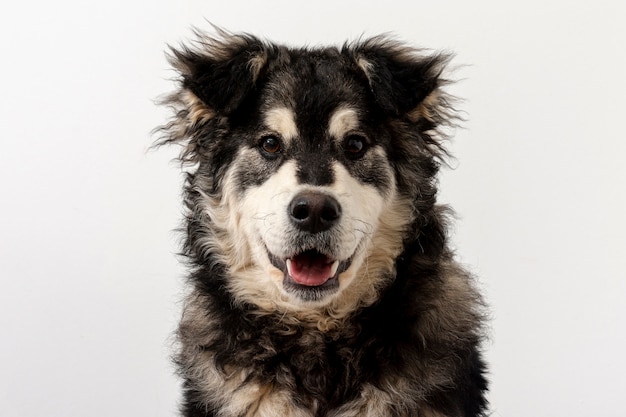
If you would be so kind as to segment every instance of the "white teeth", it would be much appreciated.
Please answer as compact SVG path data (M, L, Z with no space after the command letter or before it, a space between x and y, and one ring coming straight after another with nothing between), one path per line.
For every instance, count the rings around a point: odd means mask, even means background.
M287 271L289 276L292 276L291 264L292 264L290 259L287 259L286 262Z

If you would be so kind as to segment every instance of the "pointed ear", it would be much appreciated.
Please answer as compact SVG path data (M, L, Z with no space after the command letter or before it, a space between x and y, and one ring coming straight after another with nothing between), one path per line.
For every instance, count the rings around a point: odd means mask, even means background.
M254 89L257 81L264 71L273 47L252 36L231 34L216 27L218 35L214 37L196 31L197 38L191 47L182 46L178 49L171 47L170 62L181 76L177 90L162 99L160 103L168 106L175 112L168 123L154 130L162 135L154 146L177 143L183 145L180 162L192 164L198 162L200 154L205 151L216 131L214 123L220 124L237 109Z
M438 113L436 106L440 105L440 87L447 82L440 77L451 57L444 54L425 56L418 50L409 47L385 37L376 37L367 40L353 47L353 56L357 64L366 76L375 99L380 107L389 114L398 117L405 117L414 122L421 118Z
M237 108L254 87L256 81L266 65L268 54L268 49L267 45L255 37L247 35L234 35L222 30L218 30L218 37L212 37L199 33L195 48L183 47L176 49L172 48L170 58L171 64L182 74L182 87L187 90L187 97L190 113L204 113L197 107L202 104L206 107L206 112L217 114L229 115Z

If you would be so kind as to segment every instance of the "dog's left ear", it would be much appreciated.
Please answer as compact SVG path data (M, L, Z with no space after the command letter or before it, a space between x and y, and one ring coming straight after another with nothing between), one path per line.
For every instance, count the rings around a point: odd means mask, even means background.
M450 59L450 55L440 54L425 56L420 51L384 37L375 37L356 45L352 50L354 59L367 78L372 92L378 104L384 111L393 116L408 119L414 122L420 119L429 119L430 123L439 124L440 120L436 120L441 106L445 102L440 87L447 82L442 78L442 73Z

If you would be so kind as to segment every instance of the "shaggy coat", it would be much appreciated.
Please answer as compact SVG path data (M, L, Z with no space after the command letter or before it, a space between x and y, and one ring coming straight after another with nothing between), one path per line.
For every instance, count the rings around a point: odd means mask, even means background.
M442 54L429 55L382 36L335 48L289 48L246 35L235 35L220 31L215 38L200 34L194 44L172 49L171 62L180 74L179 89L165 100L175 113L169 123L161 128L162 142L182 144L181 160L188 166L184 195L186 210L184 254L190 266L189 289L178 333L179 349L175 360L184 383L182 414L186 417L383 417L480 417L486 413L484 366L478 347L482 339L483 307L470 275L455 262L446 242L445 209L436 204L436 175L445 151L442 146L445 130L456 119L441 74L449 58Z

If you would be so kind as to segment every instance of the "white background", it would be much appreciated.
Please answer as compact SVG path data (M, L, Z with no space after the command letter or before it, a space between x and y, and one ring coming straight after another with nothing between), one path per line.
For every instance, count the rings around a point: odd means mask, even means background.
M288 44L326 44L391 31L415 45L456 51L459 82L451 91L464 98L468 121L450 146L457 159L443 175L441 200L453 204L459 216L452 237L459 256L479 277L492 309L491 341L485 346L492 385L490 399L494 416L624 416L626 357L626 210L625 181L626 14L624 2L564 0L488 1L249 1L91 2L67 1L12 2L0 11L0 416L175 416L180 388L169 361L171 336L178 319L184 269L176 259L179 237L173 230L179 224L181 175L171 161L178 149L149 151L151 129L163 122L168 111L154 106L154 99L174 88L163 52L167 43L175 44L191 37L190 25L210 29L206 19L234 31L245 31Z

